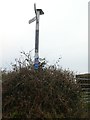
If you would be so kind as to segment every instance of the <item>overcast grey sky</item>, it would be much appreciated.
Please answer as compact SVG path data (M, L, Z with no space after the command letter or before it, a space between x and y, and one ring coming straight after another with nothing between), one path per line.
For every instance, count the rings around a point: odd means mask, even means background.
M67 69L68 68L74 71L79 73L83 73L88 72L88 0L0 0L0 66L3 67L9 67L10 63L15 61L14 60L14 59L19 57L20 55L20 51L24 50L26 52L34 48L35 42L35 22L31 24L28 24L29 19L33 18L35 15L33 6L35 2L37 4L37 8L42 8L45 14L41 16L40 17L40 33L39 37L40 41L39 48L39 54L40 58L46 57L45 58L51 63L55 63L56 60L61 56L62 56L62 58L60 62L60 66ZM32 56L34 57L34 52L33 50Z

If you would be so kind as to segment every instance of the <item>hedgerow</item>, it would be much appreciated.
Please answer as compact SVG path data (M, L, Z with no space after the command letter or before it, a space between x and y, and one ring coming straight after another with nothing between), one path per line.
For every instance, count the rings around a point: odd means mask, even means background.
M69 70L64 70L61 68L56 64L47 66L46 60L44 59L40 62L40 66L38 70L34 70L33 66L33 62L29 54L27 54L24 52L22 53L26 56L25 57L24 61L17 60L17 62L20 64L15 64L13 65L13 69L12 71L4 72L2 70L2 81L3 79L2 86L2 112L3 118L33 118L31 119L38 118L43 118L41 119L48 118L73 118L77 118L82 116L82 114L81 112L83 109L81 97L81 90L80 86L76 83L74 75L74 72L73 72Z

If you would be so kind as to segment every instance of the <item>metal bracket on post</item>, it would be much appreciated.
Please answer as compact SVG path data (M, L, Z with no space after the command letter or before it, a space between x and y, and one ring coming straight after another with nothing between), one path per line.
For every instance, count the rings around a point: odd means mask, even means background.
M36 16L30 20L29 19L29 24L35 21L36 21L36 27L35 40L35 52L34 65L34 69L38 69L39 67L39 49L38 51L39 45L39 16L44 14L45 13L41 10L43 9L36 9L36 4L34 4L34 8L35 14Z

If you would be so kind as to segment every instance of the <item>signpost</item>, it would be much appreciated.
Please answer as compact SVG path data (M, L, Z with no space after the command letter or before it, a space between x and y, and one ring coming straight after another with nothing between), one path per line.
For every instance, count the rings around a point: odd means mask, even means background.
M36 16L30 20L29 19L29 24L30 24L35 21L36 21L36 27L35 40L35 54L34 65L34 69L38 69L39 67L39 19L40 15L43 15L45 13L41 10L43 9L36 9L36 4L34 4L34 8L35 14Z

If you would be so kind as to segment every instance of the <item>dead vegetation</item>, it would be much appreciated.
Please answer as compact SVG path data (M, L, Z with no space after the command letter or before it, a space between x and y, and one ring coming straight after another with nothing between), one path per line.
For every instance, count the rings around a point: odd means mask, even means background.
M82 112L81 112L83 109L81 97L81 89L79 85L75 82L74 74L73 72L68 70L64 70L61 68L57 67L58 65L57 64L49 66L45 66L46 64L46 60L44 59L40 62L40 66L39 70L34 70L33 68L33 64L32 59L31 59L29 54L24 53L25 57L26 56L23 62L17 60L17 64L14 65L12 71L4 72L2 70L2 76L3 80L2 87L2 106L3 118L33 118L31 119L38 118L43 118L41 119L48 118L69 118L67 117L73 118L77 118L82 116Z

